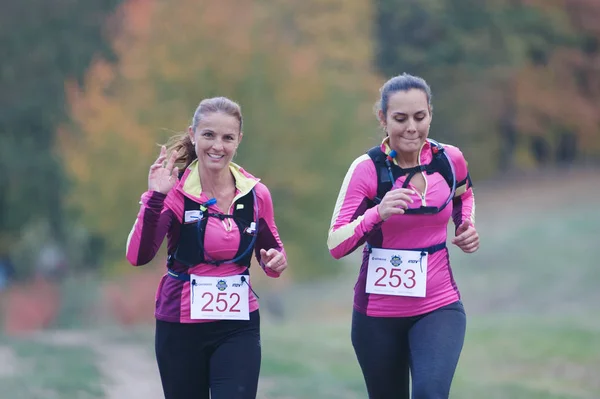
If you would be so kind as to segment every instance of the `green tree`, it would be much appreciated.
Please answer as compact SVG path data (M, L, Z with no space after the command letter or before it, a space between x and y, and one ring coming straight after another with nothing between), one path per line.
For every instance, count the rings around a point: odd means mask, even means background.
M441 139L453 142L464 148L476 168L475 175L483 176L515 166L527 166L532 142L539 140L540 131L549 136L553 135L549 128L540 124L543 117L554 127L573 126L572 117L558 111L551 115L539 112L543 106L547 110L574 104L558 105L561 94L575 95L576 90L572 84L565 84L565 79L573 81L574 70L559 66L558 59L579 54L576 47L578 36L564 10L565 1L525 1L497 0L486 2L471 0L432 0L418 1L378 0L377 27L378 48L376 57L379 69L388 76L404 71L421 75L432 84L435 98L434 131ZM580 127L572 131L577 137L584 138L598 130L585 130L581 116L590 114L580 108L590 109L590 101L578 108ZM537 74L545 75L532 83L530 77ZM546 101L553 101L555 105L541 105ZM489 151L474 151L482 146ZM562 68L563 72L558 79L557 71ZM553 88L551 95L547 91L549 86Z
M568 23L571 40L563 42L552 48L535 48L527 64L519 70L516 78L518 113L517 121L520 132L531 139L532 147L539 161L568 163L580 158L597 157L600 152L600 115L597 110L600 99L600 80L598 76L600 61L600 30L597 21L600 16L600 4L594 1L584 0L559 0L548 2L537 0L529 0L529 4L541 10L547 15L561 15Z
M78 77L82 75L93 55L104 50L101 32L102 18L115 4L117 0L99 2L56 0L36 0L27 2L9 1L0 4L0 50L2 61L0 69L0 185L0 232L1 253L13 246L19 237L19 232L31 222L42 219L49 221L52 235L61 237L64 219L62 196L66 188L61 162L54 151L55 128L65 121L64 80L68 77Z

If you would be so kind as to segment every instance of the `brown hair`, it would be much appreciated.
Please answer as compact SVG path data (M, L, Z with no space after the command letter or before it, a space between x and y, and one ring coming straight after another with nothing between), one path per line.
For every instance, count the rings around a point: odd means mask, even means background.
M242 127L242 116L240 106L235 102L225 97L215 97L202 100L196 109L193 116L191 126L192 130L195 131L202 117L213 113L220 112L235 117L239 122L241 133ZM197 157L194 146L191 141L189 134L186 132L171 137L166 144L168 154L175 151L181 154L177 159L175 163L181 172L188 167Z
M377 117L379 119L378 111L381 110L387 116L389 97L393 94L399 91L408 91L412 89L422 90L425 93L430 110L432 109L432 95L431 88L423 78L406 73L390 78L380 89L381 96L375 105L374 110Z

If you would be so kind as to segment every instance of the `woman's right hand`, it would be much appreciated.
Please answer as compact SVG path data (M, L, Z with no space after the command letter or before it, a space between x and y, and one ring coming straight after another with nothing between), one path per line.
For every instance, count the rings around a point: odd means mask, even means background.
M148 178L148 191L155 191L166 194L173 188L178 181L178 168L173 166L177 158L177 153L173 150L165 166L164 162L167 157L167 151L165 146L162 146L159 156L153 164L151 165Z
M413 203L415 201L410 196L415 194L414 190L406 188L397 188L387 192L378 206L378 211L382 220L386 220L393 215L400 215L405 213L409 203Z

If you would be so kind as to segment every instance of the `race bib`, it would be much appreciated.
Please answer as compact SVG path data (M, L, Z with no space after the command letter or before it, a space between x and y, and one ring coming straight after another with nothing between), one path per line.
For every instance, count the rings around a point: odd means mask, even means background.
M420 251L400 250L373 248L369 256L367 277L366 284L366 293L370 293L386 295L418 297L425 297L426 293L427 271L427 265L428 253Z
M232 320L249 320L249 276L210 277L191 274L190 281L191 319Z

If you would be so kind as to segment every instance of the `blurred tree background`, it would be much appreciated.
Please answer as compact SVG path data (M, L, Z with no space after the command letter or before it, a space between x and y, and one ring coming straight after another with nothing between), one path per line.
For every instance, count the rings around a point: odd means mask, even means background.
M36 0L25 2L3 2L0 6L0 46L2 57L0 84L0 253L12 255L22 278L31 273L40 244L50 241L63 248L73 269L94 267L112 274L125 271L124 245L138 208L138 200L146 185L147 169L170 134L185 130L200 99L221 94L240 102L245 119L245 139L235 160L266 183L273 195L280 232L290 256L291 272L296 279L313 279L336 272L339 264L329 258L326 246L327 231L338 188L351 161L382 138L372 111L383 81L404 71L422 76L433 86L434 122L432 137L460 146L468 158L476 182L516 171L598 162L600 154L600 3L596 0L357 0L260 1L256 0L137 0L86 2L79 0Z
M3 2L0 6L0 52L2 61L0 73L0 254L11 253L17 260L18 275L26 278L34 266L34 257L42 242L53 240L77 253L75 258L98 256L77 245L67 245L80 235L70 233L84 230L89 237L84 245L100 249L101 236L96 237L91 229L74 227L81 225L79 216L74 209L69 209L66 204L72 188L66 175L66 164L57 151L57 133L61 124L69 122L70 107L66 100L65 81L72 79L78 80L84 76L93 58L100 55L114 61L112 53L102 34L106 18L113 12L119 1L111 0L90 3L82 0L35 0L23 2Z

